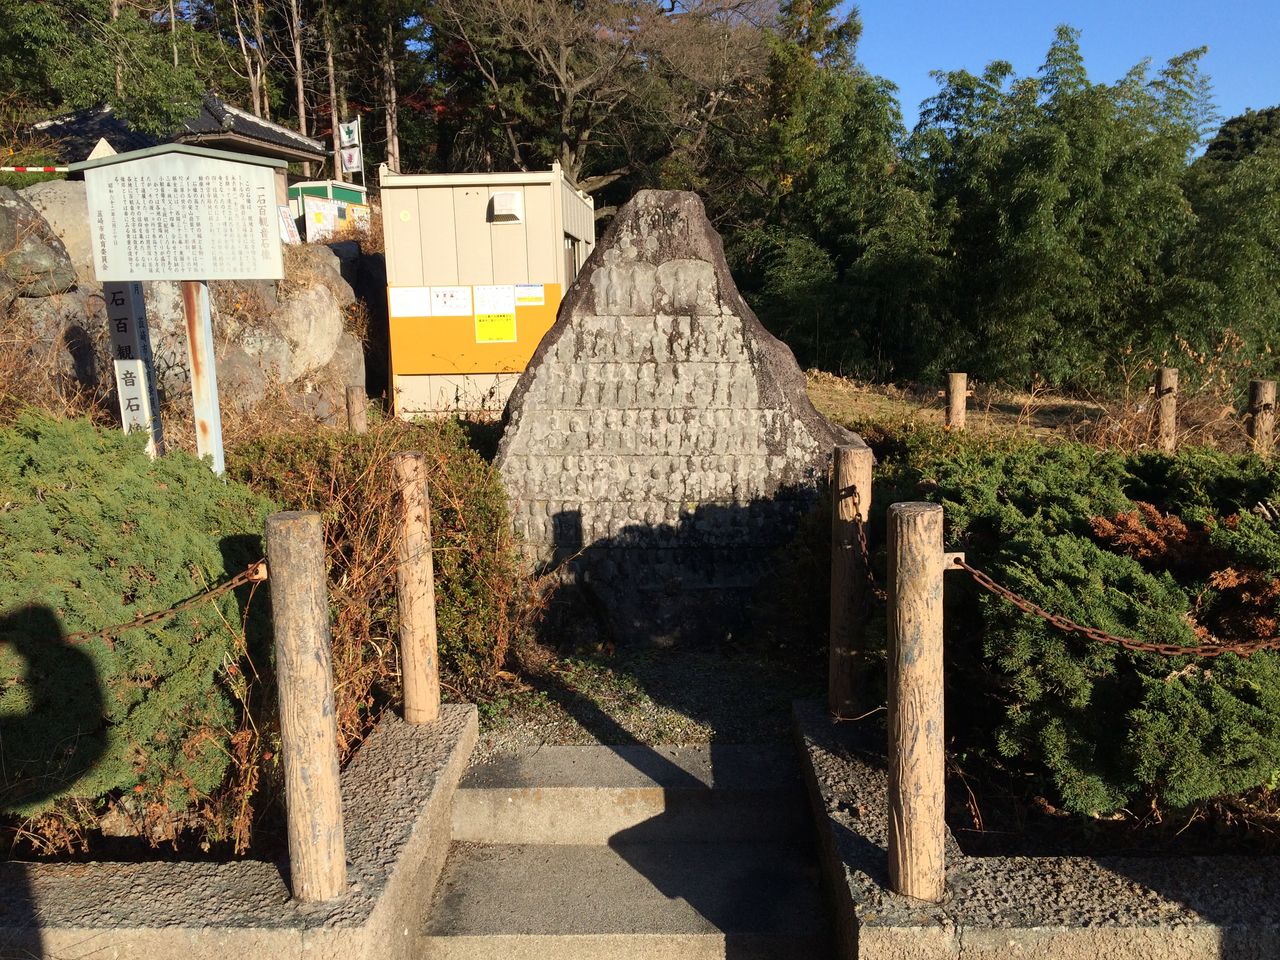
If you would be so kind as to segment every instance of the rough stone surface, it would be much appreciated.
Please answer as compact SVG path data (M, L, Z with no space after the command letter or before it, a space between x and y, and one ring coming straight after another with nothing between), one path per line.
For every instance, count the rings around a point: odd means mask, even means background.
M832 892L842 956L851 960L1005 960L1012 957L1045 960L1258 960L1280 956L1280 858L1235 856L1174 858L1098 857L967 857L948 834L946 899L940 904L923 903L890 892L887 873L887 782L881 745L858 740L854 724L832 724L820 702L796 704L797 732L808 763L809 796L816 809L824 870Z
M93 265L92 241L89 226L85 184L83 180L76 181L59 179L39 183L23 189L19 193L39 213L62 242L70 258L81 286L96 287L97 280Z
M289 898L286 864L247 861L222 864L168 863L6 864L0 867L0 957L149 957L188 960L285 960L350 960L363 956L407 960L420 954L419 918L448 852L450 803L478 733L474 706L445 705L436 723L414 727L394 717L384 721L341 775L348 862L348 893L321 904L300 904Z
M76 283L76 271L62 242L28 201L10 188L0 186L0 269L16 286L18 295L24 297L44 297L69 291Z
M79 287L66 292L45 297L19 298L12 303L12 315L17 327L25 333L26 349L32 376L48 377L72 388L79 387L95 392L113 390L114 381L103 297Z
M512 393L497 462L511 501L514 525L534 561L545 566L563 560L563 579L588 593L617 637L669 642L683 635L704 636L734 632L773 552L791 541L800 518L813 506L834 444L861 441L819 416L805 394L803 377L789 350L767 332L742 300L729 273L721 244L695 194L644 190L624 207L567 294L558 316Z

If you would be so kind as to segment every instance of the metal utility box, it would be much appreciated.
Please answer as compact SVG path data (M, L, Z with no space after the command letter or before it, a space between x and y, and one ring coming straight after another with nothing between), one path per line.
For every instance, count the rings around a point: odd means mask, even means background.
M504 174L400 175L382 169L380 183L388 285L391 396L399 416L445 412L500 413L518 377L555 319L563 294L595 245L593 199L576 189L555 164L550 171Z
M288 185L288 199L295 218L303 215L302 196L308 196L332 200L348 204L368 205L367 190L363 185L342 181L327 180L323 181L301 181Z

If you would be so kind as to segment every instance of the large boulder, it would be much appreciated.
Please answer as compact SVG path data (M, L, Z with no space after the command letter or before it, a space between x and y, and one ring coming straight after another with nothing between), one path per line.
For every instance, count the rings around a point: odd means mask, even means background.
M74 268L80 285L94 287L98 282L93 264L92 240L84 181L58 180L37 183L18 192L42 216L49 227L64 245Z
M42 297L63 293L76 285L77 275L66 248L37 211L11 188L0 186L0 270L14 283L19 297Z
M586 598L618 640L643 639L660 643L740 634L752 599L765 586L778 550L793 541L801 518L816 505L834 445L862 441L821 417L807 397L804 378L788 348L766 331L739 295L701 201L692 193L642 191L623 208L564 299L558 316L511 394L497 464L509 495L514 524L536 564L555 567L570 591Z

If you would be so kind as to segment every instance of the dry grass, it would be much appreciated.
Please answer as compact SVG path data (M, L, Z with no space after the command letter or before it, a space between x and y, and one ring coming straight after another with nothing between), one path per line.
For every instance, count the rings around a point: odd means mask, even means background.
M1229 452L1242 452L1249 447L1244 399L1250 377L1256 376L1254 360L1244 355L1242 342L1230 331L1211 352L1198 352L1182 341L1179 355L1159 358L1121 357L1121 387L1107 396L1064 395L1038 384L1029 391L1013 391L971 381L966 431L977 434L1012 434L1069 439L1128 452L1156 447L1157 431L1152 383L1159 365L1179 366L1178 446L1205 446ZM837 423L871 435L909 423L945 426L945 403L938 387L864 384L820 371L808 371L808 394L818 409Z

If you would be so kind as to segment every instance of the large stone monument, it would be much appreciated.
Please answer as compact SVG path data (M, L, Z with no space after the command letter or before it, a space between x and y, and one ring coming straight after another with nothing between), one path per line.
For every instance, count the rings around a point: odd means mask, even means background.
M806 395L804 378L789 349L766 331L742 299L728 271L721 242L693 193L641 191L623 208L562 302L557 322L545 336L509 400L497 462L510 499L514 525L531 560L544 569L556 566L563 584L579 588L618 640L645 638L661 643L741 632L754 594L770 582L770 568L819 497L834 444L862 442L818 414Z

